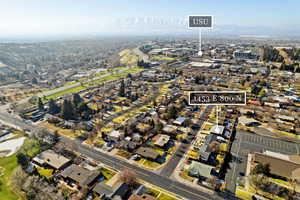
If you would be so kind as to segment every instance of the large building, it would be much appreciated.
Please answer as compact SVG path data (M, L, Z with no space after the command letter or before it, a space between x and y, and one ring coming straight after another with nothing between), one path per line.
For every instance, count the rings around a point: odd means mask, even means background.
M300 179L300 156L298 155L287 155L269 151L266 151L262 153L256 152L248 155L248 163L250 163L252 167L259 163L264 164L268 164L270 168L270 173L288 180L295 180L299 181Z

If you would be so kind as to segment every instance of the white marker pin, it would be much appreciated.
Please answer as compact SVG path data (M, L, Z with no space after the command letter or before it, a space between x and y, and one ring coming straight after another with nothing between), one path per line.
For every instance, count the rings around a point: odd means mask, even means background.
M219 108L220 107L216 106L216 125L217 123L216 131L219 132L220 131L218 121L218 114Z
M203 55L202 48L202 34L201 36L202 33L200 28L199 31L199 47L198 56L202 57L201 56Z
M199 47L198 56L202 57L201 56L203 55L202 48L202 36L201 29L204 28L208 29L212 29L213 25L213 17L210 15L190 15L188 19L188 27L189 29L193 29L195 28L199 29Z

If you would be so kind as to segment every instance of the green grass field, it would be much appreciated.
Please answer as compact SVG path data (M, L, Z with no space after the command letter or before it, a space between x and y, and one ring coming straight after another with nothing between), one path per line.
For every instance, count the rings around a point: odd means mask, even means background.
M41 100L45 101L49 101L48 100L57 98L62 96L66 94L78 92L86 88L82 86L78 86L76 87L75 87L61 91L47 96L44 96L46 97Z
M1 158L0 159L0 169L1 174L0 179L0 199L7 200L18 200L19 198L12 190L10 184L10 178L14 171L17 167L18 165L17 161L16 154L13 155L9 157ZM30 156L34 156L35 155L40 151L40 147L37 141L30 139L26 139L22 147L18 152L23 152Z
M78 86L68 89L62 91L46 96L41 100L45 101L49 101L47 100L58 98L66 94L75 93L90 87L102 84L109 81L116 80L119 78L124 77L125 77L130 73L135 73L139 72L143 70L144 69L136 67L134 68L133 68L114 74L111 75L106 77L97 79L90 82L89 83Z
M5 158L1 158L0 161L0 167L3 175L0 178L0 197L6 200L15 200L19 199L17 195L13 192L9 186L10 178L15 168L18 166L17 161L16 155L12 155L12 156Z

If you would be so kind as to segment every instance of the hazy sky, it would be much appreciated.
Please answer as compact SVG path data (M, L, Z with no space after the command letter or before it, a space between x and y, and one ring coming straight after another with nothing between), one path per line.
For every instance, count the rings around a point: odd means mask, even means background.
M300 25L300 0L0 0L0 17L1 21L0 26L0 36L38 34L49 34L76 33L80 34L85 33L105 33L112 32L117 33L120 31L117 27L117 21L121 19L125 20L132 20L127 23L140 23L143 18L145 24L152 20L152 24L147 26L148 30L152 28L153 24L159 23L159 19L165 19L170 20L171 25L165 25L171 27L172 23L179 24L181 19L185 19L187 15L194 14L205 14L214 15L215 25L258 26L271 27L277 30L292 29ZM134 31L139 31L137 26L132 27L129 25L125 27ZM180 24L176 26L184 26Z

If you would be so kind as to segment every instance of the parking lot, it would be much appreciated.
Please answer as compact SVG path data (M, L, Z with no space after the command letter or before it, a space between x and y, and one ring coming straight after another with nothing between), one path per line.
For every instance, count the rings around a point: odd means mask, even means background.
M286 154L299 154L299 149L300 145L295 143L288 142L277 139L272 138L258 135L247 132L238 132L236 137L236 141L233 144L232 149L232 153L236 153L239 154L240 149L249 149L250 151L254 151L261 152L266 150L273 151Z

